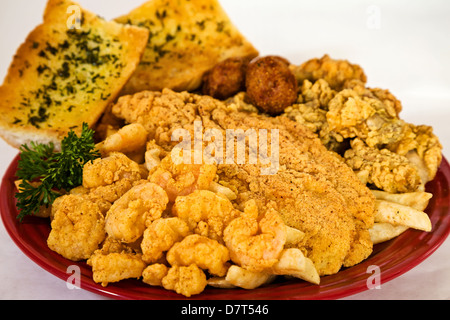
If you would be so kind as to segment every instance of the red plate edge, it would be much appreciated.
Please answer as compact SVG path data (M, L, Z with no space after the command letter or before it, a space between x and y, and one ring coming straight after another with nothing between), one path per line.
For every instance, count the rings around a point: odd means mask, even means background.
M429 233L413 230L408 230L398 237L390 241L375 246L374 251L370 257L356 266L341 270L338 274L322 277L320 286L313 285L300 280L296 280L277 282L253 290L235 289L218 289L208 287L202 294L189 298L197 300L236 300L241 299L252 300L323 299L336 299L348 296L367 290L367 280L371 274L366 272L369 266L376 265L380 267L381 273L381 285L401 275L415 267L431 255L443 243L450 233L450 196L449 192L450 170L449 164L444 157L435 179L427 185L427 190L434 194L426 211L430 216L433 227L433 231ZM18 154L6 171L0 187L0 213L7 232L19 249L34 262L48 272L65 281L72 275L66 272L69 265L78 265L81 270L81 288L103 296L118 299L150 300L187 299L175 293L158 287L150 287L137 280L126 280L104 287L93 282L90 267L84 262L75 262L68 260L53 252L46 245L46 237L50 229L48 220L37 218L26 218L22 224L16 220L17 211L14 198L15 188L14 184L18 158Z

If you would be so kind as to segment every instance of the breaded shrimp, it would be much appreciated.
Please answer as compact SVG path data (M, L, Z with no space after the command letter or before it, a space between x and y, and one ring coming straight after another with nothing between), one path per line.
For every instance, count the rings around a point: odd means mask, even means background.
M166 265L158 263L155 263L150 265L146 267L142 273L142 281L147 284L154 286L162 286L162 280L168 273L169 268Z
M102 186L107 186L123 179L138 180L141 178L139 165L130 159L122 153L115 152L104 158L100 158L86 164L83 168L83 187L90 189Z
M195 264L192 264L188 266L172 266L169 270L167 274L162 280L162 286L167 290L172 290L187 297L201 293L207 285L207 281L205 273Z
M131 179L136 180L141 179L139 165L120 152L115 152L104 158L100 158L86 164L83 168L83 187L89 189L109 185L122 179Z
M240 212L234 208L230 200L225 196L221 194L217 194L211 191L205 190L197 190L186 196L178 196L172 209L172 213L176 216L185 221L194 232L198 234L203 235L223 243L223 231L230 222L235 218L240 215Z
M87 264L92 267L93 274L93 278L96 283L100 283L104 288L110 283L117 282L125 279L134 278L140 278L146 265L142 260L140 254L134 254L125 252L104 254L98 250L87 260Z
M103 155L107 155L112 152L130 153L131 152L140 151L138 150L144 151L147 142L147 138L148 134L144 126L138 123L132 123L121 128L115 133L109 136L102 142L98 145L100 151Z
M224 232L224 240L230 252L231 260L242 267L252 271L261 271L272 266L277 262L286 241L286 227L283 221L279 215L273 208L269 208L264 214L259 215L257 205L253 199L245 203L244 213L239 217L233 220L227 227Z
M55 204L55 209L53 218L51 224L51 230L47 242L49 248L66 258L73 261L79 261L89 258L98 248L100 244L105 238L106 234L104 229L105 221L103 216L98 206L94 203L79 195L64 195L58 199L57 205Z
M180 241L192 232L190 230L185 220L174 217L172 218L163 218L154 220L144 232L143 238L141 243L141 247L143 255L143 260L148 263L154 263L163 257L163 253L169 250L175 243Z
M136 184L146 177L137 163L120 152L115 152L104 158L100 158L86 164L83 168L83 185L72 190L70 193L83 194L89 199L99 205L103 213L107 212L114 201L118 199Z
M164 158L156 169L149 177L150 181L157 184L163 188L167 193L171 202L175 201L176 197L187 195L196 190L204 190L208 189L216 174L217 166L212 164L195 164L175 163L171 153Z
M228 249L216 241L200 235L193 234L188 236L181 241L173 245L166 255L167 261L173 266L177 265L186 266L193 264L197 265L200 269L208 270L210 274L221 276L225 275L229 266L227 262L230 258Z
M118 240L128 243L132 243L142 236L146 227L154 220L160 218L162 213L165 209L168 202L168 197L164 190L156 184L147 182L133 187L112 205L106 216L106 224L105 229L109 235Z

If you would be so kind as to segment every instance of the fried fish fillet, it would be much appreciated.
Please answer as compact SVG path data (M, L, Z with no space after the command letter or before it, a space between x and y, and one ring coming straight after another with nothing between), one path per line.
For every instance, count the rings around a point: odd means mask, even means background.
M123 96L112 108L113 114L129 123L138 122L145 126L152 140L169 152L178 142L171 139L176 129L185 129L194 135L194 121L201 121L203 131L214 128L225 135L227 129L257 130L264 129L272 133L272 129L278 129L279 149L279 165L275 174L261 175L261 161L253 165L247 161L243 164L231 164L223 163L218 165L218 182L234 191L238 196L233 202L239 209L246 201L254 199L262 210L270 206L275 206L286 224L304 232L305 236L297 246L312 260L320 276L338 272L342 266L352 266L367 258L372 251L372 244L368 230L373 224L375 199L369 189L361 183L354 173L337 154L327 150L316 136L307 128L285 117L276 118L249 112L240 111L235 103L228 104L209 97L192 94L186 92L178 93L166 89L161 92L143 92L130 96Z

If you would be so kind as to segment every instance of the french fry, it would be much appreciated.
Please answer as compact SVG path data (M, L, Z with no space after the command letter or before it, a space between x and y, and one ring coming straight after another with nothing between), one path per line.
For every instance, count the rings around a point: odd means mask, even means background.
M237 195L230 189L229 188L219 184L219 183L213 181L210 183L209 190L215 193L220 193L224 195L230 200L232 201L236 199L237 197Z
M275 279L275 275L263 272L253 272L245 269L236 265L232 265L228 270L225 280L230 284L234 286L246 289L254 289Z
M281 254L279 260L271 269L274 274L281 275L291 276L302 279L308 282L316 284L320 284L320 278L314 265L312 261L308 258L304 256L300 249L296 248L290 248L288 249L284 249Z
M208 285L213 287L225 289L236 288L236 286L227 281L225 277L213 277L209 279L208 278L207 283Z
M371 241L375 244L381 243L392 239L398 236L409 228L407 226L401 225L397 225L395 226L390 223L384 223L380 222L378 223L374 223L374 225L369 230Z
M432 228L431 222L428 216L425 212L417 210L411 207L388 201L384 200L376 200L376 208L375 213L374 222L378 222L389 223L395 226L399 225L406 226L411 228L429 232Z
M427 192L414 192L394 194L383 191L377 190L372 190L372 194L373 193L377 200L384 200L394 202L403 205L408 206L420 211L424 211L428 205L429 201L433 195Z
M295 228L294 228L287 226L286 227L286 240L285 247L296 247L299 242L304 239L305 233Z

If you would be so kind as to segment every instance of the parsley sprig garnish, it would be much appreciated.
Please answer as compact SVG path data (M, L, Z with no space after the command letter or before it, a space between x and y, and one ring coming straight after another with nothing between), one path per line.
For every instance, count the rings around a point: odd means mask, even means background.
M84 122L80 138L71 130L61 143L61 152L55 152L55 147L53 143L43 144L32 142L28 145L22 145L20 149L21 152L16 175L21 181L19 186L20 192L16 193L17 203L17 207L19 210L18 220L22 221L25 216L34 215L39 212L40 208L43 206L49 207L54 201L58 197L63 193L82 184L82 176L83 166L88 162L100 157L100 152L95 148L94 133Z

